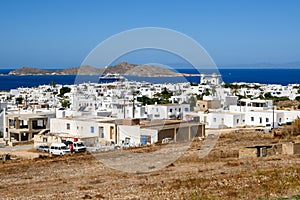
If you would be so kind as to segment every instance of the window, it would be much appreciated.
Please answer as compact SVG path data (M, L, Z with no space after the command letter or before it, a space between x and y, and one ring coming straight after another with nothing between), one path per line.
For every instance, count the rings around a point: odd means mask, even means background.
M266 118L266 122L269 122L269 118Z
M42 127L43 127L44 123L43 125L43 120L37 120L37 126Z
M237 118L236 123L239 124L239 119L238 120Z
M104 127L99 127L99 136L100 138L104 138Z
M262 117L260 117L260 123L262 123Z
M185 112L188 112L189 110L189 108L185 108Z
M66 125L67 130L70 130L70 124L68 122Z
M43 142L46 142L44 143L48 142L47 138L43 138Z
M253 122L254 121L254 117L251 117L251 121Z
M9 119L9 125L10 127L14 127L15 125L15 121L11 119Z
M179 108L179 112L181 112L181 108Z
M94 133L94 126L91 126L91 133Z
M169 110L169 112L172 112L173 111L171 107Z
M213 122L216 122L216 118L213 118Z

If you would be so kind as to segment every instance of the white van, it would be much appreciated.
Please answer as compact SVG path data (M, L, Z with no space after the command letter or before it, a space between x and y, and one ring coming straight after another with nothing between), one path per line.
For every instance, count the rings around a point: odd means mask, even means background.
M63 143L52 143L50 147L49 152L52 155L60 155L71 154L71 152L69 148Z

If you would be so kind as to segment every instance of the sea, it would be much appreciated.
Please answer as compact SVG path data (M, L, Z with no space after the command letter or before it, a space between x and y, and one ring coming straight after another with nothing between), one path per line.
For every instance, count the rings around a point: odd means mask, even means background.
M300 69L219 69L219 72L222 76L222 81L226 83L242 82L251 83L278 84L284 85L293 84L300 84ZM86 75L82 76L70 75L31 75L11 76L7 74L13 69L0 69L0 91L6 90L15 89L19 87L36 87L40 85L47 85L54 81L56 84L71 85L69 84L88 82L98 82L98 76L90 76ZM143 81L155 83L167 83L188 82L200 83L200 74L199 76L179 77L145 77L129 76L125 76L128 80L139 81ZM176 69L177 72L189 74L197 74L201 73L210 74L217 71L208 69L199 70L195 69Z

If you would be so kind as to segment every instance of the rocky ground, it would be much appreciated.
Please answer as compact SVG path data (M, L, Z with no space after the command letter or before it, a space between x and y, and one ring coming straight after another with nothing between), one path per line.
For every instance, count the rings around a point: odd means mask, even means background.
M30 160L14 160L0 163L0 199L128 199L269 199L283 197L293 197L300 194L300 155L289 156L285 155L279 155L262 158L238 159L238 148L256 144L269 144L284 141L277 139L273 139L270 135L254 133L240 133L230 133L223 135L217 140L217 144L209 154L203 158L198 157L204 141L197 141L193 142L183 156L159 170L150 167L149 172L137 171L133 173L116 170L103 164L103 158L109 157L111 153L99 153L92 155L86 153L63 157L49 157ZM117 155L121 156L125 153L129 153L134 157L139 154L149 155L165 147L163 146L150 147L128 150L117 150L112 156L118 161ZM169 154L165 154L166 159Z
M298 109L300 105L300 101L294 100L287 100L283 101L280 101L275 103L275 104L277 107L277 109L282 110L294 110Z

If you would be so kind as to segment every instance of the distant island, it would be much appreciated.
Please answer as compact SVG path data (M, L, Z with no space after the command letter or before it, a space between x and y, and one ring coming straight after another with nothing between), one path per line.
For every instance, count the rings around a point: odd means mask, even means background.
M154 77L167 76L190 76L190 74L181 74L168 69L153 65L142 65L132 64L125 62L121 62L116 65L103 68L96 68L88 65L70 68L58 70L50 70L35 68L26 67L22 67L19 69L13 70L9 72L9 75L88 75L111 74L129 75L136 76Z

